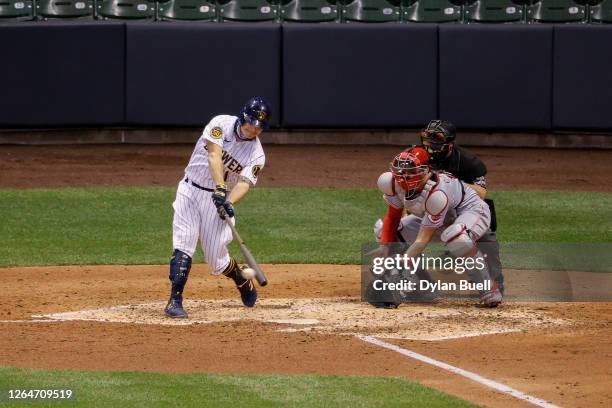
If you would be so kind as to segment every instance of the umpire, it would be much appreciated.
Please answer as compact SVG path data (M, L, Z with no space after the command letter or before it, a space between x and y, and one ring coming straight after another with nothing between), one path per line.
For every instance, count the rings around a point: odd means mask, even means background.
M491 225L489 231L477 242L480 250L484 253L487 258L491 278L496 281L501 292L505 289L499 252L499 245L496 235L497 224L493 200L485 198L487 193L486 178L487 168L480 158L468 150L456 144L456 128L450 121L432 120L420 134L422 144L430 156L430 162L434 170L441 170L450 173L473 188L488 205L491 213Z

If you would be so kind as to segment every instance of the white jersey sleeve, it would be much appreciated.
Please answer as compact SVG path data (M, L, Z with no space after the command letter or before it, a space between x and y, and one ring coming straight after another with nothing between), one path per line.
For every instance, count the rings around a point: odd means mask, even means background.
M380 175L377 181L377 185L380 191L383 192L383 198L387 203L393 207L398 209L402 209L404 205L402 200L399 196L397 192L397 187L395 181L392 176L391 172L385 172Z
M220 115L213 118L206 126L203 131L202 137L207 141L209 141L218 145L223 148L224 144L225 137L231 135L233 131L233 122L226 120L227 115Z
M240 176L245 178L250 181L251 184L254 185L256 184L259 176L265 164L265 157L263 154L259 157L254 160L241 171Z
M404 204L402 199L396 194L394 195L390 195L384 194L383 197L386 202L393 207L397 209L402 209L404 208Z

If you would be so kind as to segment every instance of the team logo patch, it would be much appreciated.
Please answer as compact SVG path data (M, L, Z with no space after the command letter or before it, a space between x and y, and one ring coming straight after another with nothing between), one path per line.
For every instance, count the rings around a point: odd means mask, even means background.
M252 168L252 173L253 177L258 177L259 174L262 168L262 166L257 165Z
M267 114L266 112L262 111L257 111L256 114L257 120L262 121L266 120Z
M220 139L223 135L222 129L219 127L214 127L211 131L211 136L215 139Z

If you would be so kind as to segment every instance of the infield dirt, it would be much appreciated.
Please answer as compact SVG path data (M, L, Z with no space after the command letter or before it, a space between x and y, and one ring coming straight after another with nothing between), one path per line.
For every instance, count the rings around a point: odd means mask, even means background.
M117 306L164 302L167 292L167 266L73 266L4 268L0 287L5 294L0 301L0 365L43 368L177 372L324 374L403 376L479 404L498 407L521 406L526 403L447 372L366 343L353 336L364 331L358 327L341 332L312 329L299 331L307 326L268 322L266 318L216 321L183 326L164 326L154 319L147 324L82 321L15 322L19 320L47 320L49 314ZM404 328L408 334L413 321L416 333L423 332L429 319L417 319L419 313L443 313L449 328L456 329L459 320L479 329L518 312L533 319L533 324L521 325L516 332L439 341L392 339L388 341L433 358L476 373L562 406L612 406L609 380L612 376L612 303L541 303L504 305L498 310L467 311L467 306L458 306L459 316L444 311L445 305L425 306L404 305L398 309L409 321ZM84 146L0 146L0 188L135 185L176 185L193 146L88 145ZM475 148L490 168L489 186L500 191L513 189L611 191L608 179L612 165L606 152ZM268 163L260 185L268 187L369 187L398 148L391 146L267 146ZM272 283L259 291L262 299L284 303L322 304L332 299L346 299L349 304L359 295L359 268L355 266L314 265L264 265ZM209 276L204 265L195 265L186 292L187 299L211 303L191 303L194 316L210 307L234 318L242 309L233 307L238 295L228 281ZM395 310L376 311L372 319L398 319ZM580 154L580 162L590 164L568 172L566 163ZM312 166L312 157L317 157L317 166Z
M180 178L192 152L194 145L174 144L170 145L78 145L42 146L0 145L0 188L43 188L89 186L175 186ZM265 145L266 161L258 187L374 188L378 175L388 169L388 164L401 147L391 146L283 145ZM609 175L612 171L610 152L605 150L572 150L493 148L473 148L488 166L487 180L491 189L499 190L612 191Z

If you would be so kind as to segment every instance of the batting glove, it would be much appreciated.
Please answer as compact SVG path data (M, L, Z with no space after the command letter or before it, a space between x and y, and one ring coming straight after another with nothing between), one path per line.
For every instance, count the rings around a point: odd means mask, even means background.
M226 192L227 194L226 185L224 184L218 184L215 189L212 195L212 200L216 208L218 209L222 206L223 206L226 201Z
M234 217L234 209L232 203L229 201L225 201L221 206L217 207L217 210L218 214L222 220L225 220L227 216L228 217L230 218Z

